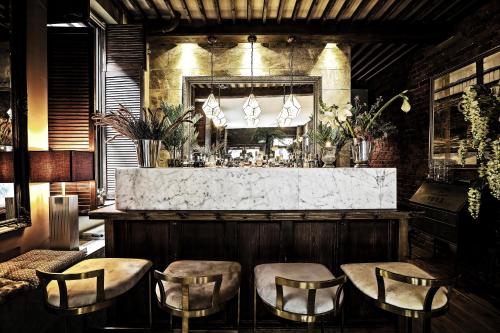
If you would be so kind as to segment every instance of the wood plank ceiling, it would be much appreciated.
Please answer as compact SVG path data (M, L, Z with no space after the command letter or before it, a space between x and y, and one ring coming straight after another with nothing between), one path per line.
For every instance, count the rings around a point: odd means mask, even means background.
M252 32L258 34L264 31L276 35L292 34L305 36L320 35L323 42L334 36L339 40L352 43L352 82L366 82L402 59L424 43L443 41L449 34L449 28L469 11L487 0L113 0L127 13L130 21L145 22L151 26L166 25L167 29L160 30L160 34L185 37L229 34L242 36ZM169 27L169 22L174 24Z

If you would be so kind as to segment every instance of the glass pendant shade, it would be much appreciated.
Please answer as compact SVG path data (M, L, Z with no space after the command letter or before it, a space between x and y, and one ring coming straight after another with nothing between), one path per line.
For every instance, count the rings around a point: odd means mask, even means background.
M245 117L245 118L247 121L248 126L251 127L257 127L259 123L260 119L258 118L253 118Z
M211 93L205 101L202 107L203 112L205 113L206 117L211 119L217 115L215 114L219 111L220 112L219 104L213 93Z
M255 97L253 93L251 93L245 102L243 106L243 110L245 114L246 118L254 118L252 119L258 118L261 112L261 109L258 102Z
M290 94L283 106L282 113L284 114L284 118L289 118L293 119L297 117L301 110L301 106L294 94Z
M212 118L212 119L214 126L218 127L222 127L226 125L227 123L227 121L224 114L220 108L218 106L213 117Z

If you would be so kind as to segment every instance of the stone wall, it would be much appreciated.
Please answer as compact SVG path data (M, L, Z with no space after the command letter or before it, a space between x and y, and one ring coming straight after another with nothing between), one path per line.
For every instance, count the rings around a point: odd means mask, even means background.
M172 104L180 103L182 99L182 77L187 76L210 76L210 46L190 43L176 44L170 44L165 39L158 37L149 40L148 45L148 71L146 75L145 104L149 103L149 107L156 107L160 101L166 101ZM294 75L301 75L322 76L322 98L326 103L345 104L350 100L350 45L298 43L295 48L294 57ZM250 59L250 44L246 43L238 44L218 44L214 50L214 76L249 76L251 72ZM284 43L262 44L256 43L254 47L254 76L289 75L289 47Z
M378 96L389 98L405 89L409 89L409 96L411 100L412 108L411 113L405 114L399 110L399 103L386 113L398 127L398 134L377 147L378 152L374 153L373 165L398 166L398 191L399 199L409 198L425 179L428 171L429 117L430 103L429 99L430 89L430 77L462 64L500 44L500 19L500 1L489 1L486 5L471 13L455 26L456 32L455 36L439 45L422 48L414 52L407 58L372 79L369 83L370 99L373 100Z

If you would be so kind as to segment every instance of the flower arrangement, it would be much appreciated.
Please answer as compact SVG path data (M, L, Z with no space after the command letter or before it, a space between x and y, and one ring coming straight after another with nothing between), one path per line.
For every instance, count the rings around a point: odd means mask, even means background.
M402 99L401 110L407 113L411 108L407 94L407 89L392 98L382 105L383 101L382 97L377 98L376 102L369 107L366 103L361 103L359 97L355 96L354 105L348 104L341 108L335 105L327 106L324 102L320 102L321 112L326 123L333 127L338 127L343 131L346 137L356 140L372 140L386 135L390 132L396 129L390 122L382 122L379 118L383 112L387 108L398 99Z
M336 148L337 151L340 150L345 143L346 139L344 133L340 127L334 127L329 123L323 122L319 122L317 129L311 132L311 136L320 147L322 152L326 149L332 147Z
M144 109L140 116L133 115L127 108L120 104L119 110L104 114L95 114L92 118L95 122L96 126L105 126L110 127L118 133L107 141L109 142L119 137L126 137L134 141L143 140L162 140L166 137L181 124L187 122L192 122L191 118L194 114L194 108L190 107L179 116L172 120L164 114L162 110L158 109L153 111L149 109Z
M498 87L493 88L480 84L470 86L465 89L458 106L459 110L463 113L465 119L470 125L472 138L468 140L461 140L458 153L462 165L465 165L465 156L469 147L477 151L479 179L475 186L469 189L468 194L469 212L474 219L478 218L480 209L481 199L481 189L485 187L489 187L490 192L495 199L500 200L500 96L498 92Z

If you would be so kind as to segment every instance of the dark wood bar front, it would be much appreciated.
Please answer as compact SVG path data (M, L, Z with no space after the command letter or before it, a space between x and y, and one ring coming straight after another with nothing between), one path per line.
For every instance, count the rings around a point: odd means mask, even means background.
M113 205L90 212L91 217L105 219L106 233L106 257L124 257L152 259L155 269L162 270L171 262L184 259L205 260L229 260L241 263L242 269L241 294L241 318L243 324L251 322L252 314L253 268L258 264L277 262L310 262L323 264L336 275L341 275L340 265L346 263L403 260L407 255L407 240L408 222L412 213L397 211L248 211L227 211L223 212L203 211L117 211ZM355 315L352 311L348 317L362 315L358 306Z

